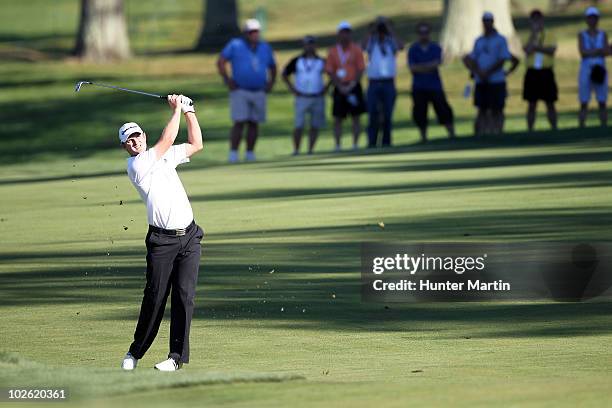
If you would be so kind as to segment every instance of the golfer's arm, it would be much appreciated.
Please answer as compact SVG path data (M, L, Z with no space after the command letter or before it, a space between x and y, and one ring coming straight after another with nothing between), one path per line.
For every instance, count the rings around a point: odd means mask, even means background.
M203 141L201 129L196 115L192 111L185 114L187 126L188 138L186 149L186 153L187 157L190 157L203 149Z
M180 109L174 111L170 120L163 131L160 138L154 147L156 153L157 159L159 159L164 156L164 155L173 144L178 134L180 123L180 117L181 113Z

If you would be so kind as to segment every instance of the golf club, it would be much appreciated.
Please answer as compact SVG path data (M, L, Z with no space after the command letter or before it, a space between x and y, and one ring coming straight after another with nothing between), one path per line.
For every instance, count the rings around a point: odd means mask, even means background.
M106 84L96 83L89 81L77 81L75 88L75 92L79 92L84 84L94 85L95 86L109 88L122 91L143 95L157 98L165 100L168 98L166 96L135 90L120 87ZM190 102L190 105L193 105L193 102Z

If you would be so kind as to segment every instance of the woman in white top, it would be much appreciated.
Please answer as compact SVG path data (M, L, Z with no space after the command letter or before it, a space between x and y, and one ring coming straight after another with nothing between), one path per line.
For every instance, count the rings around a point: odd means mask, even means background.
M595 92L596 97L599 107L599 115L601 126L607 126L607 110L606 106L608 93L608 75L605 66L605 57L610 55L610 47L608 43L607 35L604 31L597 28L600 14L597 8L593 7L588 7L585 13L588 28L578 34L578 43L581 56L581 62L578 80L579 96L579 100L581 105L579 115L579 126L584 128L588 110L588 104L591 98L592 93Z

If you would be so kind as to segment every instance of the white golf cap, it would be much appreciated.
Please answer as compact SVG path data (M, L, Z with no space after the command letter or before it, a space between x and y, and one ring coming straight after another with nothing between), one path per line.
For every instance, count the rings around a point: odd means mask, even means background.
M257 31L261 30L261 26L260 22L256 19L247 19L244 24L243 28L245 32L256 31Z
M343 30L352 30L352 26L349 22L345 21L341 21L338 25L337 28L337 32L339 32Z
M492 12L486 11L485 11L482 16L482 20L494 20L494 16Z
M119 138L121 142L121 143L125 143L126 141L132 134L139 133L141 134L144 133L140 126L137 123L133 122L128 122L121 126L119 130Z
M592 6L589 6L585 11L585 16L595 16L599 17L600 16L600 12L599 11L596 7Z

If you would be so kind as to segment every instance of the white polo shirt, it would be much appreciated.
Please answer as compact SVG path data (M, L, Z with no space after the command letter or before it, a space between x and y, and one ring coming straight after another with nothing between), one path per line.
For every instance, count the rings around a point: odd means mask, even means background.
M311 57L307 57L303 54L292 59L285 68L283 72L284 75L290 75L295 74L295 87L298 92L304 95L308 95L312 96L321 94L325 87L323 75L325 71L325 60L315 55Z
M170 229L186 228L193 221L193 212L184 188L176 171L178 165L189 161L186 154L186 144L171 146L162 158L158 160L154 148L127 159L127 174L147 206L148 223L159 228Z

